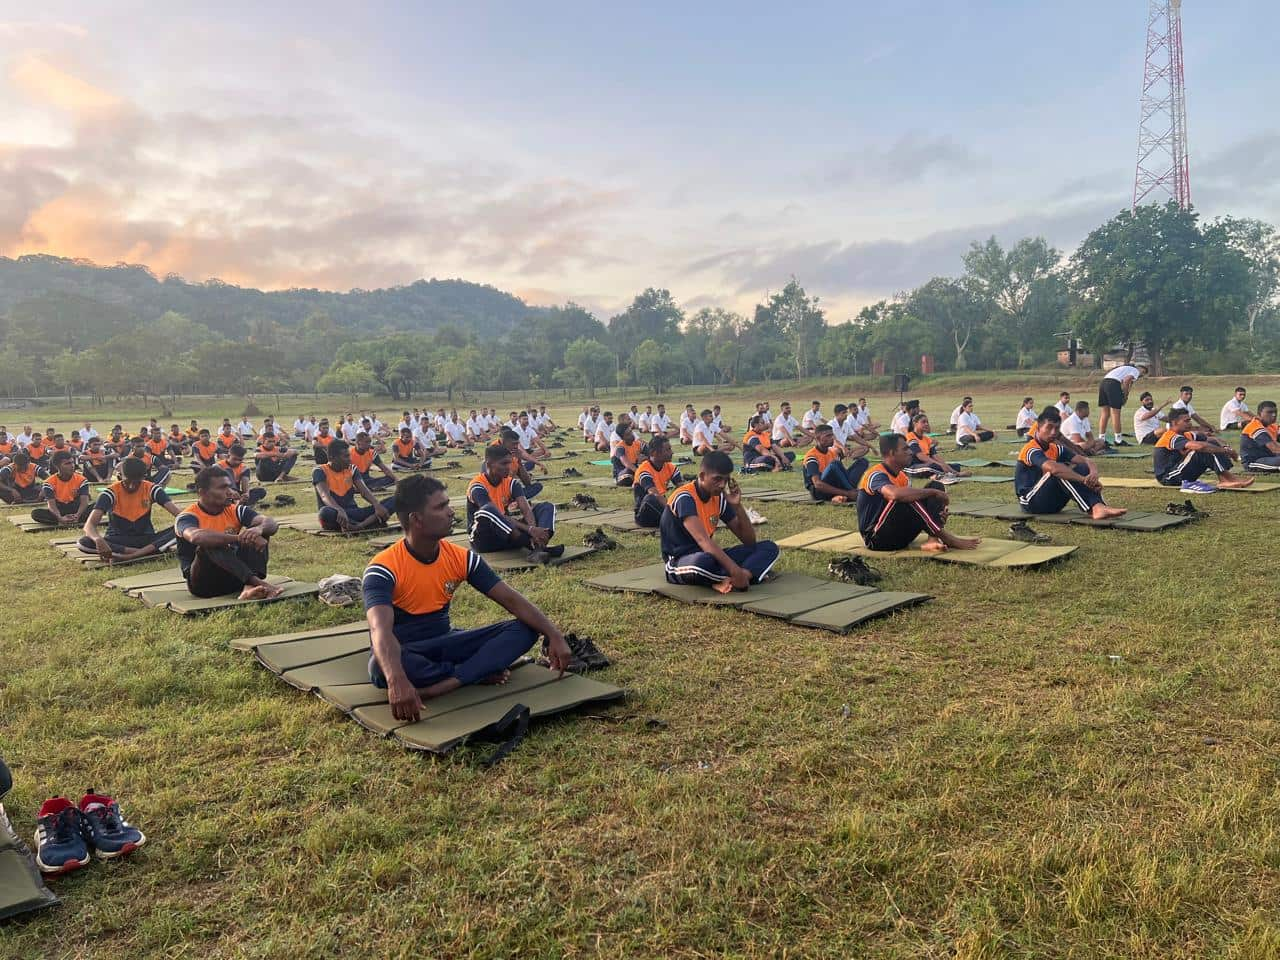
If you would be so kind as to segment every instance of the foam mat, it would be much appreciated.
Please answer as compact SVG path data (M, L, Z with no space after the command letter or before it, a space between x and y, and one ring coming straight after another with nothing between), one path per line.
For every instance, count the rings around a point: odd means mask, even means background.
M754 585L748 590L722 594L709 588L670 584L666 580L664 564L659 563L585 580L586 586L607 591L651 594L684 603L734 607L745 612L786 620L800 625L818 627L836 632L844 632L870 619L932 599L924 594L886 594L872 588L845 584L802 575L785 573L766 583ZM878 603L866 602L874 596L888 598Z
M0 920L57 905L61 902L45 885L28 848L14 830L2 805L0 805Z
M949 508L951 515L988 519L1016 521L1023 520L1032 523L1063 524L1141 532L1153 532L1192 523L1195 518L1174 516L1166 514L1131 511L1122 517L1111 520L1095 520L1081 513L1071 506L1056 514L1031 514L1023 512L1016 504L954 503Z
M949 550L939 553L927 552L919 548L927 538L922 534L908 547L894 551L878 551L867 548L859 532L835 531L835 536L825 535L832 532L830 528L818 528L778 542L781 548L795 548L824 553L848 553L870 558L911 559L925 559L945 562L1004 568L1034 568L1070 555L1079 548L1072 545L1037 545L1034 551L1029 552L1031 545L1016 541L984 538L974 550Z

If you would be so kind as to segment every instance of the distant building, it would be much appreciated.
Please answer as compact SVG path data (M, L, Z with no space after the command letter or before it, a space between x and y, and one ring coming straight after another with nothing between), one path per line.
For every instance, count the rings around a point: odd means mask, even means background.
M1095 358L1091 353L1082 350L1077 352L1076 366L1083 368L1092 368L1095 364ZM1067 367L1071 365L1069 349L1058 350L1057 357L1057 361L1060 366Z

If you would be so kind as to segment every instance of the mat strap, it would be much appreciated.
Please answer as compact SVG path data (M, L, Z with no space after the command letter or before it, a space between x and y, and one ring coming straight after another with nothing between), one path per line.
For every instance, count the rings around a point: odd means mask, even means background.
M530 720L530 708L518 702L500 719L475 736L485 740L497 740L506 737L491 754L480 763L482 768L487 769L497 765L514 751L525 738L528 732Z

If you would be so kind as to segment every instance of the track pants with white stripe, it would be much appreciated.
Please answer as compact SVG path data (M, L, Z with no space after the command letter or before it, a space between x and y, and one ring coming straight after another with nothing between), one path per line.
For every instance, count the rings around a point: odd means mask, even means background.
M667 558L665 564L667 581L674 584L705 586L714 586L728 580L728 575L715 557L706 552L697 551L683 556ZM733 562L751 574L751 583L758 583L768 573L779 557L780 550L772 540L763 540L752 545L740 544L728 548L724 551Z
M1068 503L1074 501L1083 513L1089 513L1095 505L1103 502L1102 495L1081 482L1071 481L1044 474L1034 487L1019 499L1020 508L1026 513L1043 515L1059 513ZM1082 477L1088 476L1088 469L1082 465L1076 464L1070 468Z
M936 536L944 528L941 513L944 504L936 498L909 502L885 500L885 506L871 527L860 531L866 545L872 550L891 551L902 549L910 545L921 532L926 532L930 536ZM926 488L944 490L943 485L932 481Z
M518 530L491 504L486 504L474 514L470 538L472 548L481 553L531 547L529 534ZM555 504L548 502L532 504L535 525L555 532Z
M1230 471L1232 464L1229 458L1219 455L1193 452L1188 454L1174 467L1164 475L1157 478L1161 484L1168 486L1178 486L1185 482L1194 481L1210 470L1217 474Z

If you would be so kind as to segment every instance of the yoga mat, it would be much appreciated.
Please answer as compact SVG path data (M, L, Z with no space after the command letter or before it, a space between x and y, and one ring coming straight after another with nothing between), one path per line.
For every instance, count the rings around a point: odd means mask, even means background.
M600 459L598 460L594 460L588 461L591 465L604 467L608 467L612 466L612 461L609 459Z
M660 595L687 603L697 603L718 606L731 606L742 607L753 601L798 596L830 582L801 574L785 574L764 583L754 584L747 590L722 594L706 587L671 584L664 584L654 591Z
M370 639L367 624L361 632L351 632L257 645L254 649L255 657L270 671L278 674L287 671L358 653L368 654L370 650Z
M551 567L559 566L596 552L593 548L582 546L566 545L564 552L560 557L549 560L546 564L532 562L527 558L528 550L521 549L480 554L494 571L512 572L546 566Z
M267 647L277 643L285 643L312 638L330 637L345 634L367 634L369 628L366 620L361 620L303 631L260 637L242 637L231 640L229 645L235 650L251 650L259 646Z
M877 551L867 548L860 534L852 531L836 538L822 537L799 548L824 553L849 553L868 558L915 559L926 559L983 566L1018 567L1034 567L1069 555L1077 550L1077 546L1040 546L1035 553L1024 553L1030 545L1017 541L986 538L973 550L949 550L937 553L923 551L919 547L927 538L922 533L912 545L895 551Z
M1161 484L1156 478L1105 477L1103 479L1103 489L1109 488L1130 489L1163 489L1175 494L1181 494L1179 486L1168 486ZM1251 486L1239 489L1218 487L1218 492L1229 493L1263 493L1272 492L1280 488L1280 484L1255 482Z
M317 584L308 582L288 581L280 584L284 589L281 595L270 600L241 600L234 596L207 598L192 597L185 586L147 588L138 592L138 597L146 606L163 607L183 615L187 615L249 604L259 604L314 595L318 592Z
M1012 483L1013 477L979 476L971 476L959 478L957 482L962 483L996 484L999 483Z
M13 828L4 807L0 804L0 920L59 904L58 898L47 888L27 846Z
M822 527L817 527L778 541L777 545L781 548L803 549L825 540L830 540L846 536L850 532L846 529L842 529Z
M653 593L658 587L667 585L664 564L660 562L593 578L585 581L586 585L599 589L615 592L628 592Z
M991 505L971 506L959 505L950 507L953 515L989 519L1015 521L1024 520L1030 523L1061 524L1088 526L1103 529L1116 529L1140 532L1151 532L1192 523L1194 518L1132 511L1117 519L1107 520L1095 520L1069 507L1056 514L1027 514L1015 505Z
M370 652L366 644L364 649L321 662L298 667L278 674L284 681L307 693L321 686L366 683L370 682L368 668Z
M537 687L556 682L558 673L539 666L530 670L526 664L514 668L507 683L500 685L475 684L459 688L444 696L423 700L420 722L438 719L449 713L467 709L512 695L523 696ZM385 734L407 723L394 719L386 691L369 683L348 686L328 686L317 689L317 695L345 712L352 712L353 719L374 732Z
M112 589L118 589L128 593L139 589L164 585L180 584L184 582L179 567L173 567L168 569L112 579L104 582L103 586Z
M878 592L874 587L839 582L823 581L821 585L797 595L755 600L741 607L746 612L783 619L790 619L821 607Z
M932 599L930 595L900 592L877 592L825 606L793 617L789 622L797 625L813 627L843 633L864 622L904 608L924 603Z

